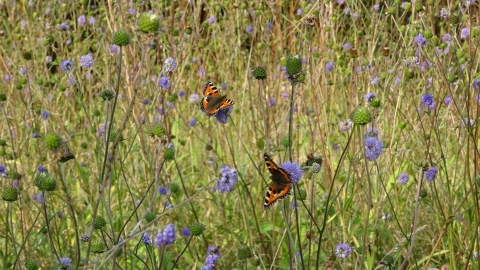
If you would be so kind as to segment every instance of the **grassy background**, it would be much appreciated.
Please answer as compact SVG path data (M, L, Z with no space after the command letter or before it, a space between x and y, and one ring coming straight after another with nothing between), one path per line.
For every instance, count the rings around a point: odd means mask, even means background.
M439 268L448 263L452 269L477 269L479 215L478 192L479 158L478 121L480 116L478 43L479 3L446 1L352 1L259 1L250 3L226 1L162 1L152 4L139 1L83 1L78 2L54 1L1 1L0 69L2 74L1 135L0 164L5 167L2 189L4 197L14 186L19 200L3 202L0 230L2 269L24 269L26 262L34 260L43 270L59 266L59 258L72 258L71 269L171 269L178 257L175 269L199 269L205 265L209 245L217 246L220 253L215 269L398 269L403 261L405 269ZM292 210L293 194L266 211L262 207L269 175L262 157L267 151L278 164L290 160L289 141L294 163L303 164L310 152L324 159L320 173L306 171L298 186L308 196ZM212 81L235 105L228 123L224 125L200 111L199 104L206 81ZM286 58L297 54L303 59L304 83L295 85L292 130L289 134L292 86L282 69ZM53 152L47 149L43 140L46 134L59 134L76 158L65 163L58 163ZM364 156L366 128L377 128L385 149L377 160L369 162ZM223 164L237 169L238 182L232 192L224 194L215 189ZM369 124L341 131L340 126L357 107L366 107L374 117ZM159 16L160 31L148 35L138 30L138 16L149 11ZM41 165L56 179L56 190L45 192L33 184ZM158 248L153 241L169 222L176 226L176 244ZM112 53L113 34L121 28L129 33L132 43ZM180 230L197 222L206 226L201 236L183 237ZM420 101L425 93L433 94L437 106L429 110ZM353 251L344 259L335 252L339 243L347 243ZM79 58L91 52L95 64L90 68L81 68ZM245 244L255 256L241 261L236 251ZM252 69L261 66L267 71L267 80L254 80ZM381 103L378 108L368 105L363 96L373 92ZM175 71L165 72L164 61L170 56L178 62ZM160 195L159 186L179 185L181 191ZM92 220L102 216L107 223L102 229L92 230ZM101 93L106 89L113 90L118 100L103 101ZM163 159L169 141L174 145L175 159ZM167 136L152 139L151 128L161 126ZM63 60L73 61L74 69L69 74L60 69ZM439 168L434 181L426 181L424 170ZM172 86L163 90L158 83L161 76L167 76ZM406 185L399 184L397 178L402 171L411 177ZM124 140L110 137L106 154L108 126ZM152 239L152 244L146 246L141 239L145 231ZM441 8L450 9L448 18L439 18ZM423 47L415 41L420 33L427 40ZM154 213L156 218L148 224L145 214ZM466 118L476 123L470 127L461 124ZM92 253L92 247L100 247L101 253ZM81 235L90 237L88 242L80 241ZM333 70L327 69L327 62L333 62ZM443 39L448 32L452 41Z

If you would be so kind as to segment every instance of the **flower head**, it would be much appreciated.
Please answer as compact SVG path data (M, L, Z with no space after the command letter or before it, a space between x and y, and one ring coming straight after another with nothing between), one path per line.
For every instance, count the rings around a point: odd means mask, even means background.
M332 61L330 61L326 63L325 68L327 72L331 72L332 71L334 67L334 62Z
M164 89L166 89L170 88L170 84L171 85L169 80L168 77L164 76L163 75L160 79L159 84L160 87Z
M373 161L377 159L382 154L384 145L382 141L377 137L370 137L370 136L365 138L365 153L366 157L369 161Z
M212 15L208 20L208 23L211 25L215 23L216 21L216 17Z
M198 94L191 94L189 98L190 102L197 102L199 98Z
M463 28L462 30L461 28L460 37L462 39L467 39L470 35L470 30L467 28Z
M229 166L225 165L221 167L221 177L218 181L216 187L219 192L224 193L228 193L232 191L237 181L238 181L236 168L230 168Z
M60 259L60 263L64 268L62 269L70 269L72 260L70 258L66 257Z
M162 195L166 195L168 193L168 189L164 186L161 186L159 189L159 194Z
M142 242L146 245L147 245L151 244L151 240L149 235L145 232L144 233L142 237Z
M87 69L92 67L94 63L92 54L90 53L86 55L80 57L80 59L79 63L82 68Z
M425 176L428 181L431 182L434 180L438 171L439 170L435 167L432 167L432 168L425 172Z
M174 58L170 57L164 61L164 67L167 72L172 72L176 69L177 65L177 63Z
M448 17L449 13L447 8L442 8L440 11L440 15L438 16L442 19L446 19Z
M475 122L475 120L473 119L465 118L462 122L462 126L465 127L473 128L472 127L474 126Z
M228 116L232 113L233 109L233 106L230 106L219 110L215 115L215 117L220 123L225 124L228 122Z
M253 35L254 30L252 26L250 25L249 24L246 28L247 33L251 35L252 33Z
M211 245L208 248L208 255L205 260L204 265L201 269L202 270L210 270L212 269L216 266L217 262L220 257L220 253L216 247L217 246Z
M444 98L444 103L447 107L448 106L451 104L451 97L448 96Z
M98 22L97 21L94 17L89 17L89 20L88 21L90 25L94 25Z
M268 107L272 107L275 106L275 99L272 97L270 97L267 102Z
M79 26L83 26L85 24L86 20L86 19L85 15L80 15L77 20L77 24L78 22Z
M420 35L417 35L414 39L417 44L417 45L422 46L426 45L427 43L427 41L425 37L424 38L422 34L418 34Z
M184 237L188 237L192 234L191 233L190 229L186 227L187 228L183 228L181 231L181 232Z
M291 179L291 180L294 184L298 184L298 183L302 177L304 172L297 163L288 161L283 163L282 162L281 168L283 168L289 175Z
M47 110L42 109L41 112L41 116L43 120L49 119L47 118L51 115L50 114Z
M337 256L338 257L342 258L346 258L351 252L351 248L348 244L344 243L339 243L335 248L335 252Z
M189 120L189 124L191 127L195 127L197 123L197 122L196 118L193 118Z
M476 78L473 82L473 83L472 85L475 90L480 90L480 78Z
M155 246L158 247L165 247L165 246L173 244L175 241L175 228L173 224L171 223L167 225L163 231L163 232L157 234L155 241Z
M67 73L70 73L72 71L73 67L73 63L69 60L64 60L60 65L61 70Z
M421 99L422 104L430 110L434 110L436 106L436 103L432 94L428 93L426 94L424 94Z
M353 124L351 120L349 118L348 120L340 122L339 127L340 125L340 129L342 132L346 132L350 130Z
M401 173L399 174L397 179L399 184L404 185L407 183L408 183L409 179L409 175L405 173Z
M367 103L370 103L376 96L376 95L370 92L366 94L365 94L364 98Z

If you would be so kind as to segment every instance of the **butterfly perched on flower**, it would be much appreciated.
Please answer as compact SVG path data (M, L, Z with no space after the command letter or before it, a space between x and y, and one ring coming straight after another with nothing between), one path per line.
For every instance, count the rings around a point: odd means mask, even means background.
M226 98L226 95L220 95L218 90L212 82L208 81L205 86L203 93L206 96L201 100L200 105L201 110L207 114L208 116L212 116L216 115L218 111L231 107L235 103L231 100Z
M271 174L270 178L272 181L267 191L265 200L264 204L264 208L267 209L271 207L277 200L282 199L289 195L292 186L292 182L290 174L284 169L279 167L270 157L269 155L265 154L264 155L265 162L268 169Z

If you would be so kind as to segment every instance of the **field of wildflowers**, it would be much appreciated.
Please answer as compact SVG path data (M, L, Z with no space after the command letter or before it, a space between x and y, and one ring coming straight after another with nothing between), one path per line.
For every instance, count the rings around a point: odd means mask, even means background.
M480 63L479 59L480 3L476 0L364 0L184 1L0 0L0 80L0 161L2 210L0 217L0 269L440 269L479 269L480 200Z

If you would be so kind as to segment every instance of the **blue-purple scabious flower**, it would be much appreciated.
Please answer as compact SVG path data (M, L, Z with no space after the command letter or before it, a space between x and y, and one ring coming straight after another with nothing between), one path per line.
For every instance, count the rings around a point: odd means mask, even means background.
M71 269L71 264L72 260L70 258L66 257L62 258L60 258L60 264L62 267L62 269Z
M181 231L181 232L184 237L188 237L192 234L191 233L190 229L186 227L187 228L183 228Z
M232 191L237 181L238 181L236 168L230 168L229 166L225 165L221 167L221 177L218 181L216 187L219 192L224 193L228 193Z
M215 24L216 20L216 17L215 16L211 16L208 20L208 22L210 25Z
M161 186L159 189L159 194L162 195L167 195L168 191L168 190L165 186Z
M49 119L47 118L51 115L50 114L47 110L42 109L41 112L41 116L43 120Z
M473 82L473 83L472 85L475 90L480 90L480 78L476 78Z
M94 63L93 56L91 53L88 54L80 57L79 63L82 68L87 69L92 67Z
M283 163L282 162L281 168L283 168L289 175L291 179L291 180L294 184L298 184L298 183L302 177L304 172L297 163L288 161Z
M428 171L425 172L425 176L428 181L431 182L434 180L438 171L439 170L435 167L430 168Z
M202 270L213 270L217 263L219 258L220 258L220 253L218 249L213 245L210 245L208 248L208 255L205 260L204 265L201 269Z
M351 248L348 244L344 243L339 243L335 248L335 252L337 256L338 257L343 259L347 257L351 252Z
M421 99L422 104L430 110L432 111L435 110L436 104L436 103L432 94L428 93L426 94L424 94Z
M61 62L60 66L61 70L67 73L70 73L73 69L73 63L69 60L65 60Z
M191 127L195 127L197 123L197 122L196 118L193 118L189 120L189 124Z
M422 47L427 44L427 41L425 37L421 34L417 35L414 39L417 44L418 45Z
M474 126L475 122L475 120L473 119L465 118L462 122L462 126L465 127L472 128Z
M400 185L404 185L408 183L409 179L409 175L405 173L400 173L398 176L397 180Z
M193 102L197 102L199 98L198 94L191 94L189 98L189 101L193 103Z
M169 80L168 77L164 76L163 76L160 78L159 85L161 88L166 89L170 88L171 85Z
M331 72L334 68L334 62L330 61L326 63L325 68L327 72Z
M470 30L468 28L465 28L461 29L460 33L460 37L461 39L465 39L469 38L470 34Z
M253 35L254 29L251 25L250 25L249 24L246 28L247 33L251 35L252 33Z
M146 245L148 245L152 243L151 240L150 236L145 232L144 233L142 237L142 242Z
M165 247L165 246L174 244L175 240L175 229L174 225L171 223L167 225L163 231L163 232L157 234L157 235L154 242L155 246L160 248Z
M164 62L164 69L168 72L172 72L176 69L177 65L177 63L174 58L170 57L168 57Z
M347 121L342 121L339 123L339 127L342 132L346 132L350 130L353 125L352 121L349 119L345 120Z
M375 97L376 99L376 95L370 92L366 94L365 94L364 98L367 103L370 103Z
M370 161L374 161L379 158L380 155L382 154L384 145L382 141L376 136L372 137L369 136L365 138L365 152L366 158Z
M228 122L228 116L232 113L233 109L233 106L231 106L221 109L214 115L215 117L220 123L225 124Z
M79 26L83 26L85 24L86 20L86 19L85 15L80 15L77 20L77 24L78 22Z

